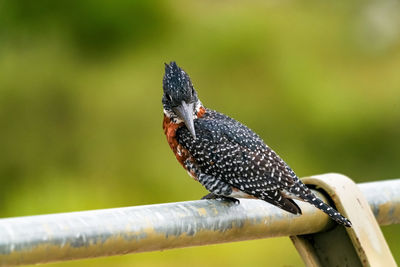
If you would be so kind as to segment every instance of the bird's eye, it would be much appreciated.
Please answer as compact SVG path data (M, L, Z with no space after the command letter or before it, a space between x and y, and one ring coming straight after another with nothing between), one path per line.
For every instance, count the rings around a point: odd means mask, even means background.
M195 91L193 87L192 88L191 90L192 96L195 95Z
M172 96L170 94L166 94L167 99L172 102Z

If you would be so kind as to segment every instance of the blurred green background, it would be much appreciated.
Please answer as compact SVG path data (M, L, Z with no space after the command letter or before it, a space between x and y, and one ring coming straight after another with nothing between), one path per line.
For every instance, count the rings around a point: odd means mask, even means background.
M193 181L179 165L169 149L161 128L163 114L161 103L164 62L175 60L190 74L201 99L205 105L238 119L254 130L289 163L299 176L333 172L346 174L358 183L400 177L400 2L396 0L340 1L178 1L76 1L37 1L9 0L0 3L0 217L19 216L170 202L198 199L207 192ZM49 266L188 266L297 266L303 264L287 237L220 245L53 264ZM400 226L390 226L383 229L396 260L400 261Z

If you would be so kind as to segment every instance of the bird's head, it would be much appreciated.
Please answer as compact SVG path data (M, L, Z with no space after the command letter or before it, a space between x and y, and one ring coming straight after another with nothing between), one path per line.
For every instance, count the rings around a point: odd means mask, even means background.
M165 115L171 119L175 123L179 123L184 122L186 126L194 138L196 137L194 126L194 121L197 117L197 114L202 106L188 74L178 66L174 61L169 64L165 64L165 74L163 80L163 88L164 92L162 100Z

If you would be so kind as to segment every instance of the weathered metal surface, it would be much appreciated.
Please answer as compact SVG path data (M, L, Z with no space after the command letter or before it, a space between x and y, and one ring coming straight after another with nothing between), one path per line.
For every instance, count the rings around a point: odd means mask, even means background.
M351 179L339 174L326 174L328 175L316 176L303 179L305 183L316 187L328 194L339 212L340 212L352 221L353 227L348 229L338 225L329 230L312 234L296 236L291 238L307 266L322 266L326 267L335 266L382 266L393 267L397 266L368 202L358 186ZM388 215L382 213L383 209L377 208L377 214L381 213L386 223L393 214ZM374 183L374 191L379 190L381 185L380 183ZM376 198L381 196L375 193L372 201L377 204ZM373 188L366 185L363 190L369 191ZM382 183L382 187L391 185L393 183Z
M400 224L400 179L395 180L389 180L376 182L364 183L358 184L361 191L367 200L374 214L379 225L383 225Z
M186 202L92 211L4 219L0 220L0 264L22 264L44 262L121 254L168 249L189 246L194 246L278 236L286 236L292 233L301 234L323 230L329 221L328 216L322 216L319 211L306 204L301 206L305 214L301 216L295 216L280 210L269 204L258 200L241 200L240 205L231 204L209 200Z
M298 235L313 233L325 230L333 225L332 221L326 215L310 205L303 203L298 203L303 211L303 216L296 216L288 213L260 200L248 200L242 199L240 205L236 205L212 200L194 201L91 211L0 219L0 265L26 264L103 256L169 249L175 248L281 236ZM389 219L394 216L387 216L383 211L391 212L390 208L378 209L376 215L386 223L390 223ZM380 188L381 183L377 183L376 190L382 191L394 188L393 184L400 184L400 180L396 180L389 183L382 183L385 188ZM379 203L380 207L386 203Z

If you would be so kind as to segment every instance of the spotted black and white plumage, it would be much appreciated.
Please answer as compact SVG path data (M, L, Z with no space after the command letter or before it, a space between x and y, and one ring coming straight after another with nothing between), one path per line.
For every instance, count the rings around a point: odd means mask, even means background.
M297 199L308 202L325 212L335 221L346 226L351 226L350 221L335 210L315 196L307 186L303 184L289 166L271 149L266 145L260 137L247 127L235 120L218 112L203 107L191 82L189 76L172 61L170 65L166 64L166 74L164 78L164 94L163 98L164 114L164 128L168 141L178 160L193 178L200 182L211 193L205 198L216 198L220 197L233 200L237 197L249 197L261 199L294 214L301 214L300 208L292 199ZM183 105L185 112L181 111Z

